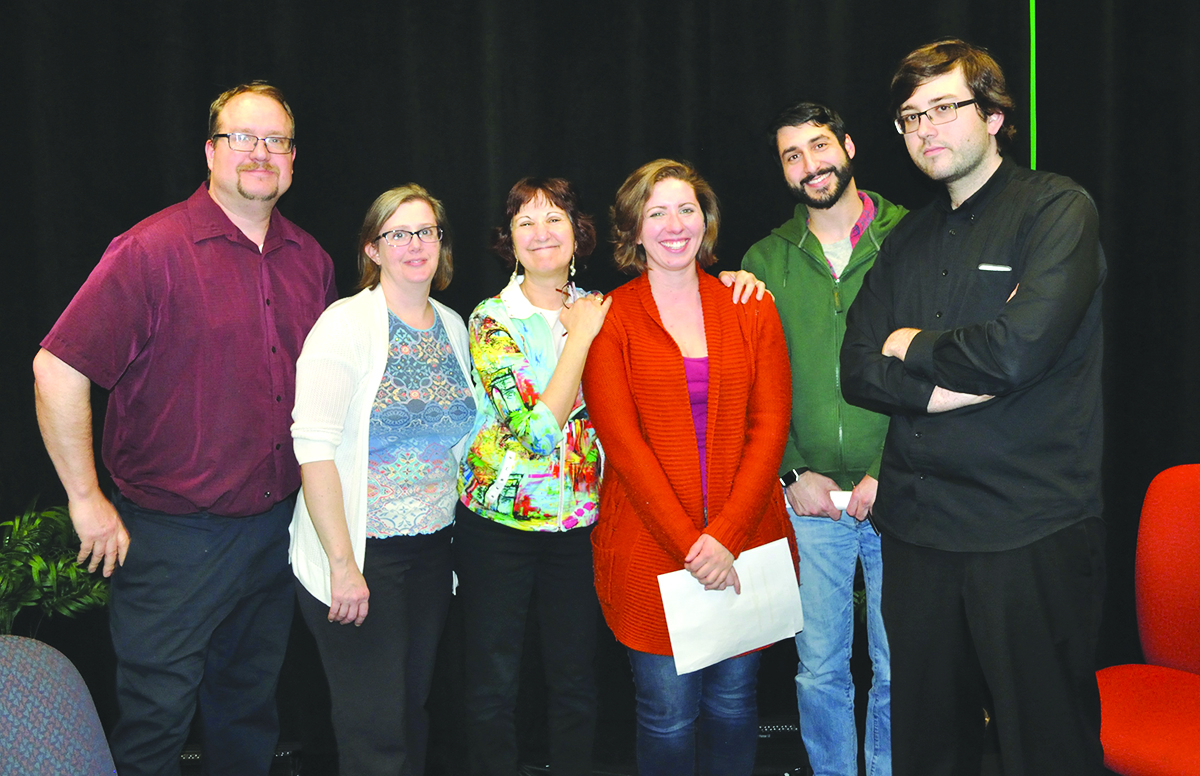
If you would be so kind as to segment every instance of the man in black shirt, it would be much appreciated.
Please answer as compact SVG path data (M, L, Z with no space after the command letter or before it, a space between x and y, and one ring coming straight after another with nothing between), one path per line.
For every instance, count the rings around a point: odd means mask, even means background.
M891 233L849 313L842 354L843 390L849 402L891 415L873 514L883 536L883 613L892 651L893 766L896 776L978 773L983 731L981 706L991 710L1006 774L1086 774L1103 772L1094 658L1104 584L1104 527L1101 519L1100 466L1102 447L1100 290L1105 274L1095 205L1084 190L1068 178L1024 169L1000 155L1013 130L1005 118L1014 110L1000 68L984 50L951 39L921 47L904 58L892 83L893 112L913 162L929 177L945 184L946 194L907 218Z

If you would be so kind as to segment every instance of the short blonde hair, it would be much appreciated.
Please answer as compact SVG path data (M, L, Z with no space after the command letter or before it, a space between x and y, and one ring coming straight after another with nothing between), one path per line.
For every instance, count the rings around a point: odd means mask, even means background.
M709 185L689 163L666 159L658 159L641 166L630 175L618 190L615 202L610 211L612 241L614 245L614 263L619 270L628 274L641 274L647 267L644 248L638 242L643 223L643 211L655 184L665 179L676 179L688 184L693 188L705 220L705 230L695 262L701 267L708 267L716 261L715 251L720 217L717 197Z
M439 249L438 264L432 283L434 290L442 290L449 285L453 272L451 241L445 209L441 201L433 197L426 189L415 183L410 183L389 190L379 195L369 208L363 222L358 241L358 259L360 278L357 286L359 290L375 288L380 283L381 269L366 252L366 247L378 238L380 229L399 207L409 201L418 200L426 202L433 211L437 225L444 231Z

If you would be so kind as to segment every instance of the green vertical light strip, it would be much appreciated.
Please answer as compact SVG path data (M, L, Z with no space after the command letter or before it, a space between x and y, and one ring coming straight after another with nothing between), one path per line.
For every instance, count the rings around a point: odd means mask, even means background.
M1030 168L1037 170L1037 104L1036 100L1037 94L1036 85L1037 81L1036 74L1036 19L1035 8L1036 0L1030 0L1029 11L1030 83L1029 112L1030 153Z

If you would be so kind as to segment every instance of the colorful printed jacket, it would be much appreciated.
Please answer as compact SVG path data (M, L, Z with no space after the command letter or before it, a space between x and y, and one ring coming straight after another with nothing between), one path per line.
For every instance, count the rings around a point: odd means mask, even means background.
M468 323L474 378L488 398L481 403L470 445L460 470L461 501L478 515L521 530L562 531L593 524L597 520L601 452L580 391L565 426L560 429L552 412L539 399L557 365L556 339L566 334L559 322L553 328L521 292L517 278L497 296L482 301L473 312Z

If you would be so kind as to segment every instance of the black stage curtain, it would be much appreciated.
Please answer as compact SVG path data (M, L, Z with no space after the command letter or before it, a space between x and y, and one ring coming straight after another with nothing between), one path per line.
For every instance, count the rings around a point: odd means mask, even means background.
M861 0L794 0L568 3L541 0L341 3L15 0L5 5L2 59L8 118L0 163L7 189L3 211L7 249L0 388L0 508L12 515L39 494L44 505L65 500L36 431L29 364L41 339L97 261L110 239L141 219L188 196L206 175L203 153L208 102L224 88L249 79L264 78L283 88L298 116L296 182L279 207L330 250L344 294L355 281L353 239L367 205L384 188L416 180L446 202L454 236L457 278L441 298L464 314L503 285L505 273L485 245L511 183L525 174L560 175L574 181L604 236L614 190L634 167L660 155L693 161L723 201L719 267L735 267L747 246L784 220L793 208L762 135L763 126L784 102L801 97L825 101L842 111L856 143L858 184L913 208L927 202L933 190L912 167L886 113L888 79L898 58L917 45L942 36L960 36L989 47L1005 67L1019 105L1029 104L1029 5L1011 0L936 0L922 4ZM1098 202L1110 270L1106 291L1107 509L1110 537L1110 590L1101 664L1139 659L1131 582L1138 512L1149 479L1168 465L1199 461L1197 391L1200 381L1200 316L1189 301L1200 295L1199 240L1188 218L1199 195L1200 157L1193 135L1200 122L1200 6L1194 3L1040 2L1037 21L1038 167L1071 176L1090 189ZM581 279L605 291L621 282L602 243ZM1021 109L1009 118L1020 130L1013 158L1029 160L1028 115Z

